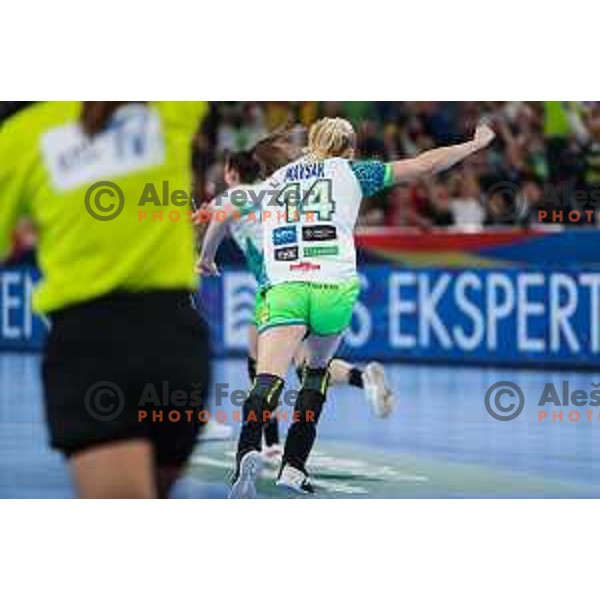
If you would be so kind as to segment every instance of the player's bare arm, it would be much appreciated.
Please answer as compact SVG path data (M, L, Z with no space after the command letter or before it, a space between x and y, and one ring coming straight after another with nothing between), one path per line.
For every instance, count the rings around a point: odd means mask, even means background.
M220 245L226 234L227 223L231 216L231 212L225 212L217 218L218 212L224 210L218 204L216 200L215 200L207 207L210 213L209 224L205 233L199 258L196 264L195 269L198 274L205 275L218 275L219 271L215 261L216 254Z
M450 146L437 148L423 153L415 158L398 161L391 163L395 183L437 174L448 169L477 152L485 148L493 141L496 136L495 132L486 123L481 123L477 128L472 139L467 142Z

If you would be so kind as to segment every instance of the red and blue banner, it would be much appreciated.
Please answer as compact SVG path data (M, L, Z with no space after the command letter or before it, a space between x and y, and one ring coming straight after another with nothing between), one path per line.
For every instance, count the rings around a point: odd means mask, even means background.
M460 233L444 230L421 231L383 228L379 229L365 229L357 234L356 239L361 263L382 262L418 267L489 267L530 265L549 267L558 267L578 265L600 265L600 253L596 255L600 246L600 232L594 229L578 228L560 231L556 229L483 231L479 233Z

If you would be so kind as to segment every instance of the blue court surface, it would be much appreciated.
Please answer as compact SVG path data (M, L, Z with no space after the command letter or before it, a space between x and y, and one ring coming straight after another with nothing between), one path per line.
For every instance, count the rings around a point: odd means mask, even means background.
M321 423L317 442L309 467L320 497L356 498L377 497L391 498L600 497L600 411L593 409L592 421L569 422L567 408L562 422L538 421L538 401L546 383L553 383L559 391L567 380L571 389L592 390L593 374L568 372L518 371L503 369L387 364L389 377L398 399L396 412L387 420L379 421L372 416L359 390L344 387L332 389ZM47 447L39 378L40 356L32 354L0 354L0 498L66 498L74 496L61 457ZM226 498L235 443L231 440L199 443L187 476L178 487L174 496L182 498ZM520 417L505 423L491 418L484 405L486 390L495 382L509 380L521 386L527 402ZM240 390L247 387L245 360L221 360L215 364L215 381ZM266 469L258 487L261 497L294 497L274 486L275 466ZM221 408L230 415L235 408L224 404Z

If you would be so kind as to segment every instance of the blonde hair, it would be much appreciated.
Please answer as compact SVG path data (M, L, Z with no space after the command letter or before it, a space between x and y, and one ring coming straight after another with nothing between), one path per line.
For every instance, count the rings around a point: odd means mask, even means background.
M331 157L342 156L349 151L353 151L356 143L356 135L353 127L349 121L341 118L322 118L311 126L309 131L307 153L320 160Z

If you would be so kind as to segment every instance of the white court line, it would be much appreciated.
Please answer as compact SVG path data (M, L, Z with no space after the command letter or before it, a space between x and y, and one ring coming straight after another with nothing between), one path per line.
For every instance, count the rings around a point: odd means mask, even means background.
M350 476L367 478L371 480L376 479L386 482L421 484L430 480L427 476L399 472L392 467L384 465L380 466L374 466L362 460L332 457L317 451L313 456L311 462L318 469L326 471L341 472L346 475ZM328 492L350 494L368 494L369 490L363 487L343 482L311 477L312 481L320 488ZM225 451L224 455L231 460L218 459L200 454L192 457L191 464L233 470L233 460L235 455L234 451ZM266 462L265 467L265 472L274 477L278 470L277 466Z
M370 492L366 489L361 487L339 482L331 482L313 478L311 479L319 488L332 493L361 494L367 494ZM192 464L227 469L232 471L232 464L228 461L213 458L205 456L194 456L191 461ZM268 471L270 475L275 475L279 469L265 465L265 471Z

